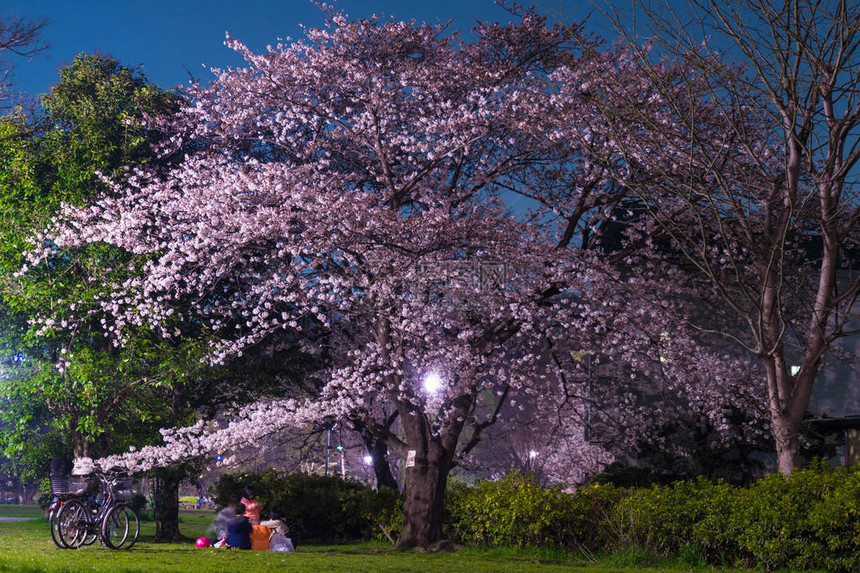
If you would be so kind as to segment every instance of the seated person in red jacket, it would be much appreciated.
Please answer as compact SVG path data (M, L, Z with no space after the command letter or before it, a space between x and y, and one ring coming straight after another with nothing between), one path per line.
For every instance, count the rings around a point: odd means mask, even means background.
M245 506L240 502L236 502L230 505L235 514L235 518L229 519L226 524L227 530L226 544L231 548L246 549L251 549L251 541L250 536L252 529L250 522L245 515Z

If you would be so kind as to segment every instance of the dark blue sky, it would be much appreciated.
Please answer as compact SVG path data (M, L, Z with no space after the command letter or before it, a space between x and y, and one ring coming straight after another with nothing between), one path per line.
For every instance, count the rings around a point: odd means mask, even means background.
M43 40L51 46L46 54L30 61L14 59L16 88L33 95L48 91L56 81L58 68L69 63L77 53L99 51L110 54L126 66L141 66L149 80L165 88L189 81L189 71L202 80L210 79L208 68L241 64L241 60L223 45L225 30L258 51L284 37L298 38L302 35L300 24L316 28L323 24L323 13L308 0L3 0L0 16L20 15L33 18L46 17L51 22L43 31ZM433 23L452 20L456 29L468 30L477 19L488 21L507 21L509 14L490 0L341 0L334 4L354 18L379 13L399 19ZM578 3L550 0L540 5L551 6L550 10L580 17L586 13L583 9L573 10Z

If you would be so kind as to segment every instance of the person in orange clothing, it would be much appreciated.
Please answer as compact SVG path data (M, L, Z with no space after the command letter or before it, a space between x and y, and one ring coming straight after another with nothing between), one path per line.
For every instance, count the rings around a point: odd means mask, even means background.
M245 515L249 520L252 525L260 525L260 513L262 509L262 506L256 498L255 489L249 485L245 487L245 496L240 500L245 506Z
M270 551L270 538L272 531L270 528L263 525L252 525L250 535L251 549L255 551Z

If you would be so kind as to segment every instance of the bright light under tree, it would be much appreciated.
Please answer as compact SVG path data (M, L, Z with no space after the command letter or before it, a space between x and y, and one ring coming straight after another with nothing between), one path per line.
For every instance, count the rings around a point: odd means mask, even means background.
M441 376L435 372L431 372L425 375L423 383L424 388L427 393L434 394L439 391L442 386L443 382Z

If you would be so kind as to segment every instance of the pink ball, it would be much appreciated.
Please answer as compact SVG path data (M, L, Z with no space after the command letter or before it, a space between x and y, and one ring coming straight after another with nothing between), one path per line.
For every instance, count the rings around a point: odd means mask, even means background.
M210 540L206 537L199 537L196 542L196 547L201 548L207 548L211 546Z

